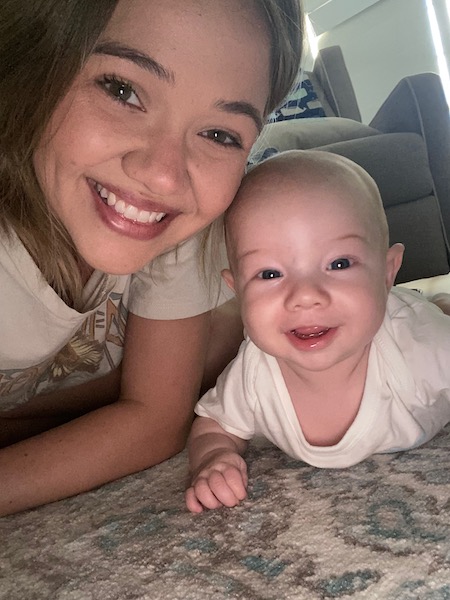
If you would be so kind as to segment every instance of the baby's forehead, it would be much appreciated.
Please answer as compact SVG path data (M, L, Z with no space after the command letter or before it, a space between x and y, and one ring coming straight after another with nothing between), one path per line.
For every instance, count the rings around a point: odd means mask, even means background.
M295 210L297 206L299 210L312 206L317 208L322 204L331 204L338 210L353 210L361 214L371 210L377 206L378 201L375 190L356 173L330 173L325 170L305 171L293 168L284 170L268 169L262 170L246 180L241 187L232 206L228 211L231 216L256 210L260 212L267 210L282 209L287 211Z
M264 214L284 211L288 214L309 210L309 217L320 224L320 215L326 212L342 216L347 216L354 222L359 222L369 235L386 237L385 216L378 190L372 178L358 166L348 161L342 163L330 161L323 164L319 161L289 160L284 162L263 164L247 175L227 215L227 226L229 230L238 229L241 236L244 232L242 225L247 224L251 226L252 220Z

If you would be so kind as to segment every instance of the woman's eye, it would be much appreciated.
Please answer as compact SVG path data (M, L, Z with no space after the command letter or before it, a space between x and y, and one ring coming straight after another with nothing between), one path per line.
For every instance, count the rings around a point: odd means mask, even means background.
M282 275L279 271L271 269L268 269L261 271L258 275L259 278L264 279L273 279L282 277Z
M138 97L131 84L113 76L105 76L100 82L100 84L114 100L115 100L126 105L130 105L142 109L142 106Z
M233 147L242 148L242 144L240 139L236 136L222 130L209 130L201 133L202 136L207 138L220 145L225 146L229 146Z
M349 268L351 265L351 261L347 258L340 258L335 260L329 265L329 270L341 270Z

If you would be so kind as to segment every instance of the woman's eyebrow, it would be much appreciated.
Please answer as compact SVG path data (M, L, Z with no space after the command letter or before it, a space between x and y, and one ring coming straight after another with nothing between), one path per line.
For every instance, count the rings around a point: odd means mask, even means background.
M105 41L98 44L94 50L94 54L99 54L112 56L128 60L140 67L154 74L159 78L173 84L175 80L175 76L173 72L167 69L157 61L146 54L132 48L113 41ZM264 124L262 117L257 109L253 104L243 101L229 101L221 100L216 103L216 108L230 113L248 115L255 123L259 133L262 129Z
M264 123L259 111L254 105L248 102L242 101L229 101L221 100L216 103L216 107L223 111L235 114L241 114L249 116L254 121L259 133L262 130Z
M159 78L168 81L169 83L173 83L175 79L173 72L165 68L158 62L146 54L117 42L109 41L98 43L94 50L94 54L99 54L108 55L128 60L140 67L154 74Z

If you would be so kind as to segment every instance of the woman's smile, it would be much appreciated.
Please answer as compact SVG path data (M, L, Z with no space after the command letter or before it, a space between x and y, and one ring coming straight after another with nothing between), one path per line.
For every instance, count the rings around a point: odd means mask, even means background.
M163 212L140 210L135 206L124 202L113 193L106 198L104 197L105 191L101 193L97 191L97 186L91 186L91 190L95 201L95 209L104 224L113 231L129 238L143 241L148 240L152 240L163 233L176 215Z
M140 209L135 205L127 202L115 193L109 190L97 182L95 188L98 194L105 204L113 208L117 213L122 215L125 219L144 224L148 223L159 222L168 214L165 212L152 211Z
M116 188L108 188L101 184L92 180L88 180L89 186L94 198L96 210L103 223L113 231L137 240L152 240L165 231L171 221L181 212L176 210L167 208L163 210L162 204L136 198L131 201L129 195L121 192Z

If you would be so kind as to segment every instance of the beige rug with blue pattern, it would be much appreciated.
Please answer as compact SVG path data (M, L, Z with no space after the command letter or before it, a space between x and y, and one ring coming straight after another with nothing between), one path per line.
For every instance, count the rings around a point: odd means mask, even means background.
M183 453L161 465L80 496L0 520L0 599L5 600L205 600L355 599L410 600L450 600L450 427L421 449L388 456L378 456L347 470L320 470L292 460L270 445L254 445L250 451L250 497L240 507L209 512L194 517L185 510L183 496L187 457Z

